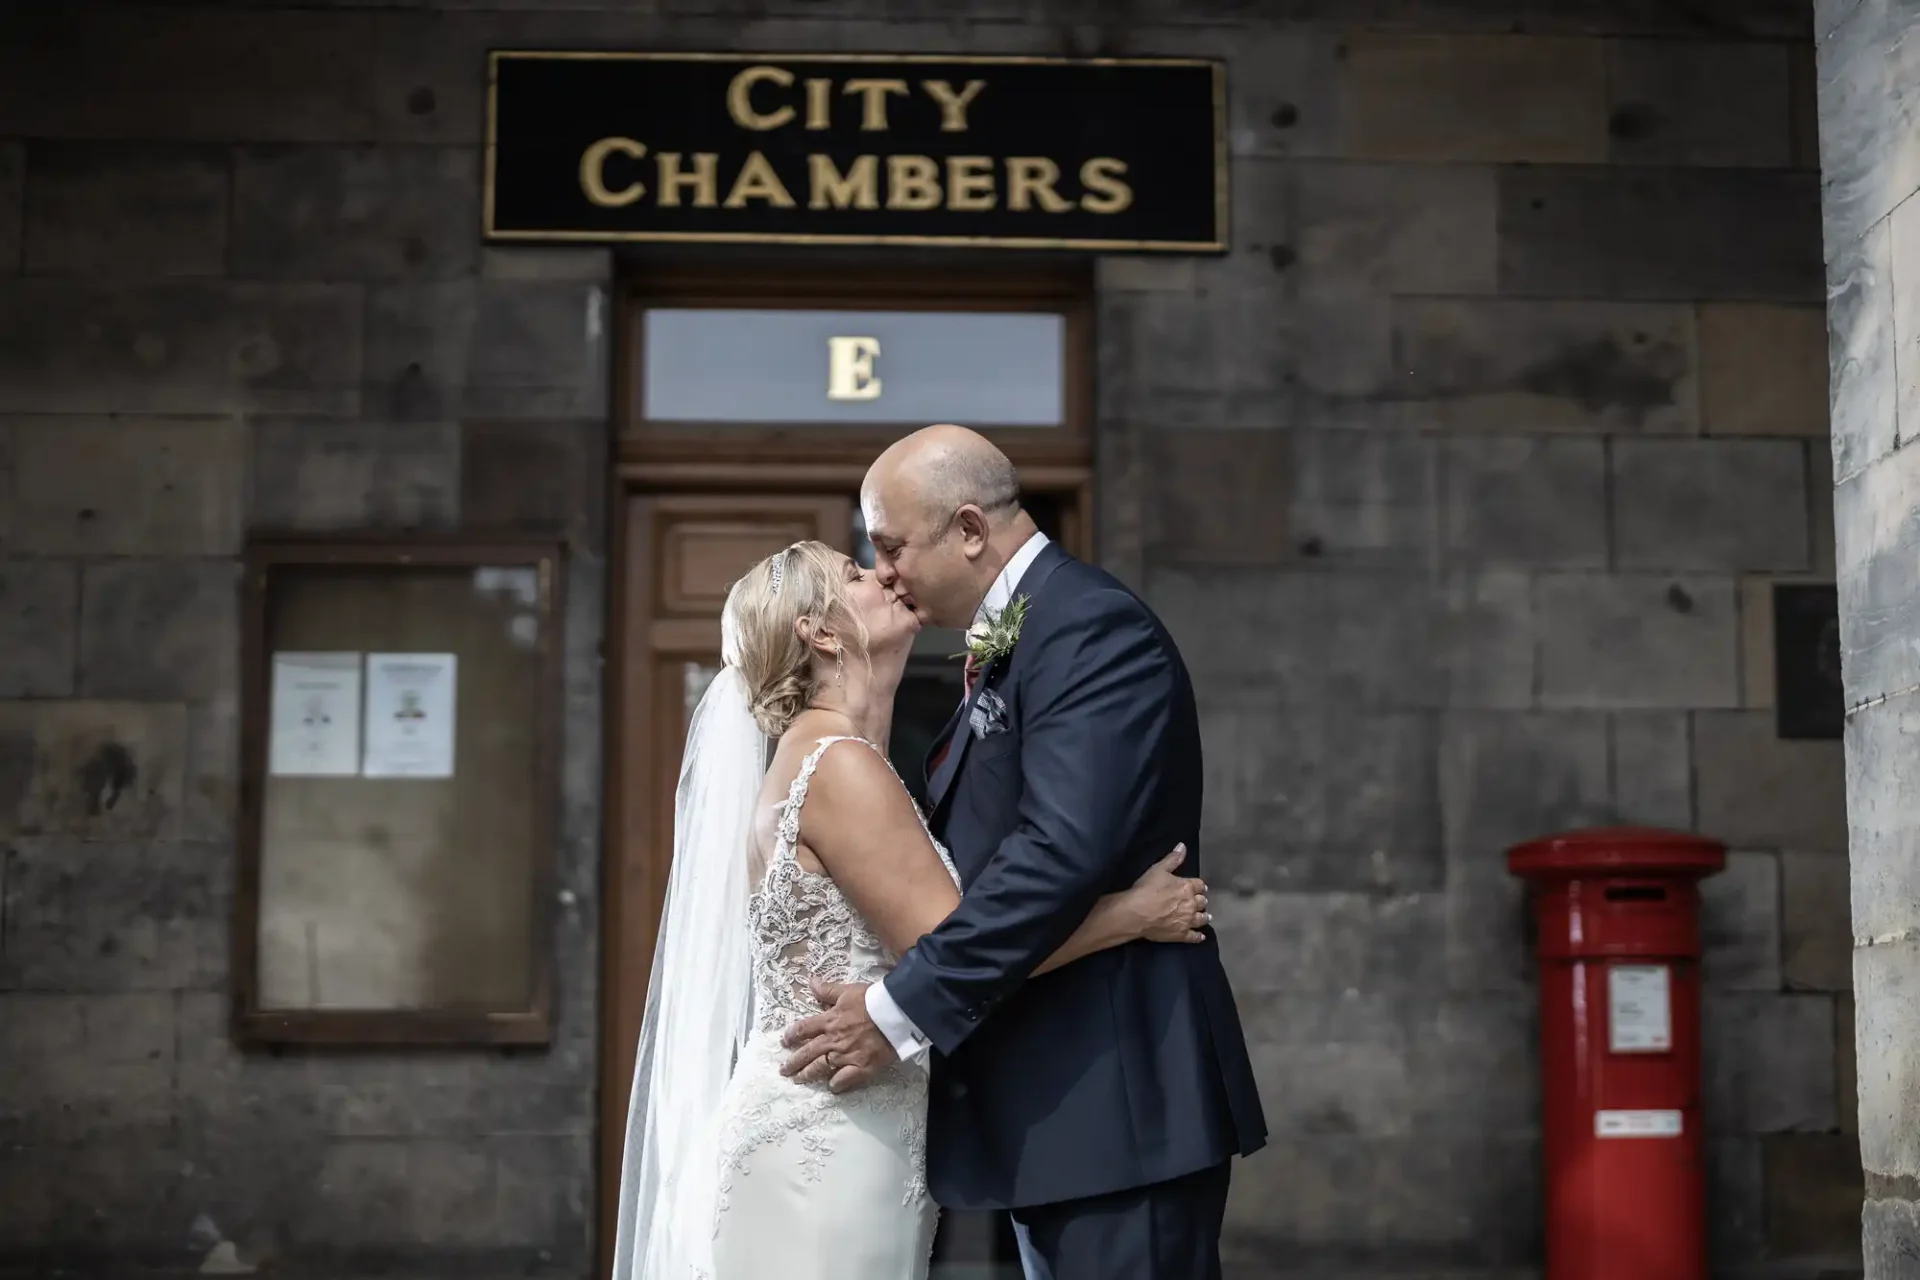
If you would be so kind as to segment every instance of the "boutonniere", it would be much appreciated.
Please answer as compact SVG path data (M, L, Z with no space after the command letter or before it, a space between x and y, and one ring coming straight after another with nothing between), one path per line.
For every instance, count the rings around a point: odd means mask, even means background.
M1027 597L1023 595L1015 598L1002 610L989 612L985 619L974 624L966 633L968 655L980 666L1005 658L1010 654L1019 639L1027 607Z

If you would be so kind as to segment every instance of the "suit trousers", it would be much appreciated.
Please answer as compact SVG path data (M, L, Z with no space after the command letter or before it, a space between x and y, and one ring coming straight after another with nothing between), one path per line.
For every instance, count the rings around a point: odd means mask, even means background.
M1220 1280L1219 1244L1230 1179L1230 1164L1224 1163L1184 1177L1096 1197L1012 1211L1026 1280Z

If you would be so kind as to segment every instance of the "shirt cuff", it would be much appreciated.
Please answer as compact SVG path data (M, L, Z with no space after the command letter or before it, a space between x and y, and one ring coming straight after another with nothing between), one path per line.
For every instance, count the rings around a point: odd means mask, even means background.
M868 1016L889 1042L902 1062L914 1061L927 1053L930 1043L892 998L883 981L871 984L866 990L865 1003Z

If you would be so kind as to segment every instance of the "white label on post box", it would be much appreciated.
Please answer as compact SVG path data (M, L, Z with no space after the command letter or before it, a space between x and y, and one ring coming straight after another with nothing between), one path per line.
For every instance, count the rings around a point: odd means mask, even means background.
M1677 1137L1682 1134L1682 1113L1677 1110L1603 1110L1596 1113L1596 1136L1600 1138Z
M1670 971L1666 965L1614 965L1608 969L1608 998L1609 1048L1613 1053L1647 1053L1669 1051L1672 1046L1670 1003Z

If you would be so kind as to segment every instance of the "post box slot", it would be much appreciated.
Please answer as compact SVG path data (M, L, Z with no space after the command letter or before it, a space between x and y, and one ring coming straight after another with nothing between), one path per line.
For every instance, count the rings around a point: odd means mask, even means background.
M1664 887L1648 885L1608 885L1604 891L1604 899L1610 902L1664 902L1668 893Z

